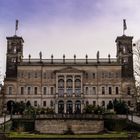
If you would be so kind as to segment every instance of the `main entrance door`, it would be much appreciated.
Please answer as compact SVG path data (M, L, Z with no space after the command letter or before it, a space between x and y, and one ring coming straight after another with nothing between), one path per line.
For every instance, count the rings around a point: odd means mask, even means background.
M76 101L75 104L75 113L80 114L81 112L81 101Z
M66 108L66 113L71 114L73 113L73 105L72 101L67 101Z
M58 104L58 113L59 113L63 114L64 112L64 101L59 101Z

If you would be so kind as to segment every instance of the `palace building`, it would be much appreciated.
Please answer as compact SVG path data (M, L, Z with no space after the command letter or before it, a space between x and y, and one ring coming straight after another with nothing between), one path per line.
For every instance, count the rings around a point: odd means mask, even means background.
M87 54L84 59L77 59L75 54L73 59L66 59L64 54L62 59L54 59L52 54L51 59L43 59L41 51L39 54L39 58L37 59L31 58L31 54L28 59L23 59L24 42L23 38L16 35L11 37L7 37L7 43L6 66L6 76L4 80L4 104L10 105L12 101L13 102L23 102L25 103L30 102L31 105L35 107L47 108L47 107L55 109L55 113L82 113L84 106L89 104L102 106L106 108L108 103L116 99L125 101L128 106L131 106L135 104L134 93L134 84L135 86L133 71L133 60L132 41L133 37L124 35L116 37L116 43L116 54L117 52L116 58L111 58L109 54L107 58L100 58L99 52L97 52L97 58L93 59L89 59Z

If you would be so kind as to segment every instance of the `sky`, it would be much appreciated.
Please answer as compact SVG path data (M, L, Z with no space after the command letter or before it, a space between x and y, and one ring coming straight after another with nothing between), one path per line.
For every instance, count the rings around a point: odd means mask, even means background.
M25 42L24 45L24 58L27 58L30 53L32 58L39 58L39 52L42 51L43 57L44 59L50 58L52 53L54 56L54 58L62 58L63 54L65 54L66 58L73 58L75 53L77 58L85 58L85 55L88 54L88 58L95 58L98 50L100 51L100 57L107 57L110 53L112 58L116 57L116 46L115 41L116 37L122 35L123 27L123 19L126 19L127 29L125 34L130 36L134 36L134 42L140 39L140 10L139 6L140 4L140 0L0 0L0 70L3 76L5 74L6 60L6 52L7 46L6 37L15 35L15 20L18 19L19 20L19 24L17 32L17 36L22 36Z

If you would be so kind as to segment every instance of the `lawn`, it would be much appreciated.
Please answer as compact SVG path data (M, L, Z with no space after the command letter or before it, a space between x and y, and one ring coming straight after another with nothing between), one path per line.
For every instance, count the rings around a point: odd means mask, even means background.
M8 137L13 138L126 138L128 137L128 133L126 132L114 132L110 133L98 134L81 134L71 135L67 135L51 134L32 134L24 132L19 133L15 132L10 132L8 136Z

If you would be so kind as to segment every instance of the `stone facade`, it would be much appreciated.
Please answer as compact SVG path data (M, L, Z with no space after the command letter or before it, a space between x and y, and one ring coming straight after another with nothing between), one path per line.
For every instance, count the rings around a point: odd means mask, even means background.
M39 131L40 133L57 134L63 134L67 132L68 131L70 131L74 133L75 134L91 134L100 132L104 130L104 121L102 120L77 120L71 119L73 120L65 119L53 119L49 120L43 119L45 120L41 119L43 120L36 120L35 123L35 130Z
M133 66L133 62L132 41L133 37L122 35L124 36L117 37L116 42L117 54L117 58L111 58L108 54L108 58L99 58L99 52L97 52L97 59L89 59L87 55L84 59L77 59L75 54L73 59L65 59L65 54L62 59L53 59L53 54L50 59L42 59L42 52L39 53L39 59L32 59L30 54L28 59L23 59L23 45L24 41L22 37L17 36L7 37L7 58L6 73L6 77L4 81L4 102L7 106L11 105L11 102L30 102L32 106L36 107L51 108L55 110L55 113L81 113L85 105L92 104L102 106L106 108L107 104L115 99L119 99L123 100L130 106L135 105L134 92L134 85Z

